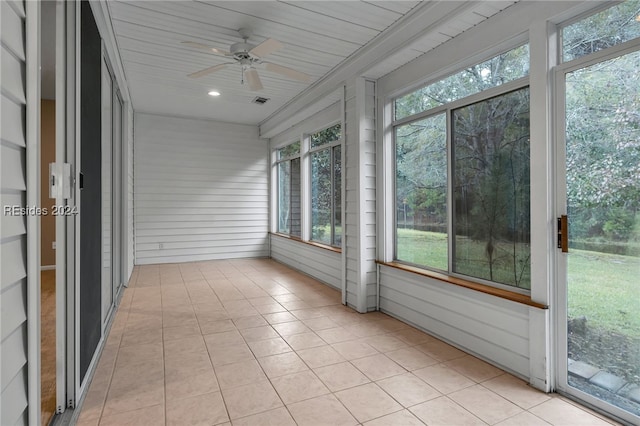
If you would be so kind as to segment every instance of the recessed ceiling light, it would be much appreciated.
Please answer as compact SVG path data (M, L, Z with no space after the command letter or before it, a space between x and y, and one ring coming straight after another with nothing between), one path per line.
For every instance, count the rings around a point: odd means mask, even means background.
M211 91L207 93L211 96L215 96L214 97L220 96L220 92L216 91Z

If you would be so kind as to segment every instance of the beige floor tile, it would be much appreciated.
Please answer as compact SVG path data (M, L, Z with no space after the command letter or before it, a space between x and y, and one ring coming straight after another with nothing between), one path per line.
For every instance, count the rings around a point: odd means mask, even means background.
M381 353L377 355L357 359L352 361L352 364L362 372L370 379L374 381L405 373L405 369Z
M283 301L279 302L282 306L291 311L296 310L307 309L311 307L310 305L305 302L301 300L293 300L291 301Z
M384 416L380 417L376 419L363 423L364 426L424 426L424 423L407 410L403 410Z
M255 358L248 345L243 343L243 344L209 348L210 359L214 367L218 366L246 360L250 360Z
M304 349L322 346L326 345L326 342L323 340L316 334L312 332L305 333L297 334L292 335L284 336L284 340L289 344L289 346L295 350L299 350Z
M248 342L269 339L280 337L276 331L270 326L262 326L258 327L240 330L240 332L244 338Z
M345 361L345 359L334 349L329 345L312 348L297 351L298 354L310 368L316 368Z
M116 366L111 379L110 388L118 388L118 389L130 387L136 385L148 383L152 383L164 380L164 364L162 359L151 359L144 363L126 364L120 363Z
M480 385L477 385L449 394L449 397L464 408L472 413L487 423L492 424L499 422L522 412L521 408L510 402L493 392Z
M496 424L496 425L501 426L549 426L551 425L540 418L524 410L523 412Z
M241 329L251 328L265 326L269 324L260 314L255 316L250 316L238 318L234 319L233 322L236 328Z
M167 400L177 400L185 398L218 391L219 387L216 376L212 368L208 370L204 370L194 375L185 374L183 375L173 375L165 377L165 391Z
M524 409L528 409L549 400L550 396L530 386L523 381L509 374L504 374L482 383L483 386L491 390Z
M441 396L442 394L419 378L411 373L402 374L375 382L390 395L405 407L409 407Z
M270 379L272 384L285 404L290 404L322 395L330 393L329 389L320 381L312 371L309 370L301 372Z
M303 323L312 330L317 331L321 330L335 328L339 326L334 321L327 317L322 317L303 319Z
M120 345L122 347L135 345L148 344L152 344L157 343L162 341L163 337L163 331L161 328L143 329L138 329L128 328L130 329L125 329L122 335L122 339Z
M446 362L445 365L452 368L477 382L482 382L501 375L504 374L504 371L485 362L471 355L467 355L467 356Z
M228 331L237 329L232 320L228 319L223 320L213 321L199 321L199 325L202 333L204 335Z
M226 403L230 418L235 419L248 416L277 408L283 405L276 392L268 381L263 381L247 385L222 390L223 396Z
M108 388L100 389L96 389L90 388L84 400L82 407L82 411L81 415L87 420L94 419L99 419L102 414L108 390Z
M309 308L307 309L303 309L295 310L291 312L294 316L300 320L310 319L315 318L322 317L325 315L324 314L320 309L316 308Z
M262 369L256 360L249 360L228 364L215 367L215 372L221 389L225 389L249 384L267 379Z
M102 417L100 421L100 426L156 426L165 424L165 410L164 405L160 404L135 410Z
M220 392L214 392L177 400L167 400L166 415L166 426L198 425L207 426L216 425L229 420L226 408Z
M278 324L280 323L296 321L298 319L289 312L279 312L275 313L268 313L263 315L264 319L270 324Z
M479 426L486 426L484 422L447 397L443 396L423 403L410 408L409 410L417 417L428 425L450 425Z
M208 348L244 344L245 340L238 330L233 330L229 331L225 331L225 332L209 334L204 336L204 340Z
M370 380L349 362L344 362L314 369L316 374L332 392L338 391L368 383Z
M273 324L273 328L282 336L288 336L296 334L306 333L311 331L305 324L300 321L296 320L297 321L286 322Z
M437 364L438 361L430 357L417 349L410 347L399 349L394 351L386 352L385 355L406 369L410 371Z
M334 396L329 394L292 404L288 406L290 412L298 426L318 426L322 425L341 426L353 426L359 423Z
M285 312L288 310L278 303L274 301L273 303L261 305L254 306L257 311L261 314L269 314L274 313Z
M142 408L164 403L164 380L151 383L146 383L133 387L117 389L111 388L108 393L102 415L109 416L123 412L136 410Z
M530 409L528 411L555 426L584 426L609 425L611 424L577 407L570 403L564 401L559 398L550 398L552 399Z
M379 352L370 345L360 340L355 341L350 341L338 343L331 345L335 350L347 360L351 360L361 358L378 354Z
M164 368L165 366L165 378L172 378L188 376L195 376L195 375L213 371L211 360L207 352L205 351L198 352L194 352L186 353L180 356L176 356L165 359Z
M295 352L290 352L281 354L260 358L258 360L268 378L272 378L284 375L298 372L308 370L307 366Z
M373 383L363 385L341 391L335 393L335 395L358 421L362 423L403 409L404 408L379 387Z
M411 327L406 329L395 332L394 336L408 344L408 345L413 346L436 340L435 338L421 331Z
M389 335L377 335L379 336L374 336L363 339L363 341L367 343L373 347L380 352L386 353L384 352L394 351L409 346L401 340Z
M254 354L255 358L279 354L292 351L291 347L282 338L278 337L278 338L249 342L248 344Z
M413 371L414 374L443 394L447 394L453 392L475 385L475 382L463 375L450 368L447 367L442 364L438 364Z
M466 353L456 348L441 341L437 340L434 340L429 342L421 344L415 347L420 350L429 356L437 360L442 362L447 361L454 359L463 357L468 355Z
M206 351L206 346L203 338L200 334L196 336L192 336L166 341L164 341L164 354L165 358L180 357L187 353L194 353Z
M125 365L138 363L153 359L163 359L163 346L161 340L155 343L144 344L121 347L117 354L116 369L119 364Z
M325 341L330 344L338 343L342 342L356 340L360 338L343 327L337 327L339 328L334 328L323 330L318 331L317 334Z
M276 301L273 297L269 296L264 296L266 297L255 297L249 298L247 299L249 303L253 306L269 305L270 304L276 303Z
M286 408L283 407L246 417L241 418L233 421L233 426L296 426L296 424Z
M178 340L186 337L197 336L201 335L201 330L199 326L182 326L163 328L163 337L164 341Z

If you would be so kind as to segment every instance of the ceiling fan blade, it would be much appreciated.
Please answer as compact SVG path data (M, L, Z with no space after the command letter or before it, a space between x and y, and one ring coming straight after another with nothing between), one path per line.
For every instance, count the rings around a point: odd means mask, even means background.
M271 38L266 40L249 51L253 55L261 58L270 54L282 48L283 47L282 43L274 39Z
M199 78L204 76L215 72L220 70L224 68L228 65L226 62L225 64L221 64L206 68L188 75L188 77L193 78Z
M312 77L309 75L299 71L283 66L271 63L265 63L266 70L277 73L290 78L303 82L310 82Z
M218 54L226 56L231 56L231 53L227 51L206 45L201 43L189 41L184 41L180 43L191 47L192 47L209 51Z
M250 89L253 91L258 91L264 89L257 71L254 67L246 70L244 74Z

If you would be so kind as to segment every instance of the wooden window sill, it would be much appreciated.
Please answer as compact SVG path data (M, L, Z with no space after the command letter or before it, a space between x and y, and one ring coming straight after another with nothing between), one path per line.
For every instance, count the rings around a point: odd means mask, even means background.
M303 241L300 237L279 233L273 233L273 232L269 234L276 236L296 241L305 244L309 245L330 251L337 253L342 253L342 249L337 247L330 246L325 244L319 243L312 241Z
M389 262L377 261L378 264L406 271L454 285L466 288L526 305L542 309L548 309L547 305L532 301L530 296L478 283L436 272L396 262Z

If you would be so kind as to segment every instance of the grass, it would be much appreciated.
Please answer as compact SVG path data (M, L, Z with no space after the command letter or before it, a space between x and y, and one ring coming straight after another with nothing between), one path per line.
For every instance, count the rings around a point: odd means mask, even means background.
M583 250L571 249L569 255L569 284L568 288L569 316L573 318L582 317L587 318L589 326L618 332L631 337L640 337L640 257L610 254ZM398 229L398 258L406 262L447 270L447 240L445 234L407 229ZM475 252L474 256L480 259L484 254L483 244L466 242L465 246L468 251Z

